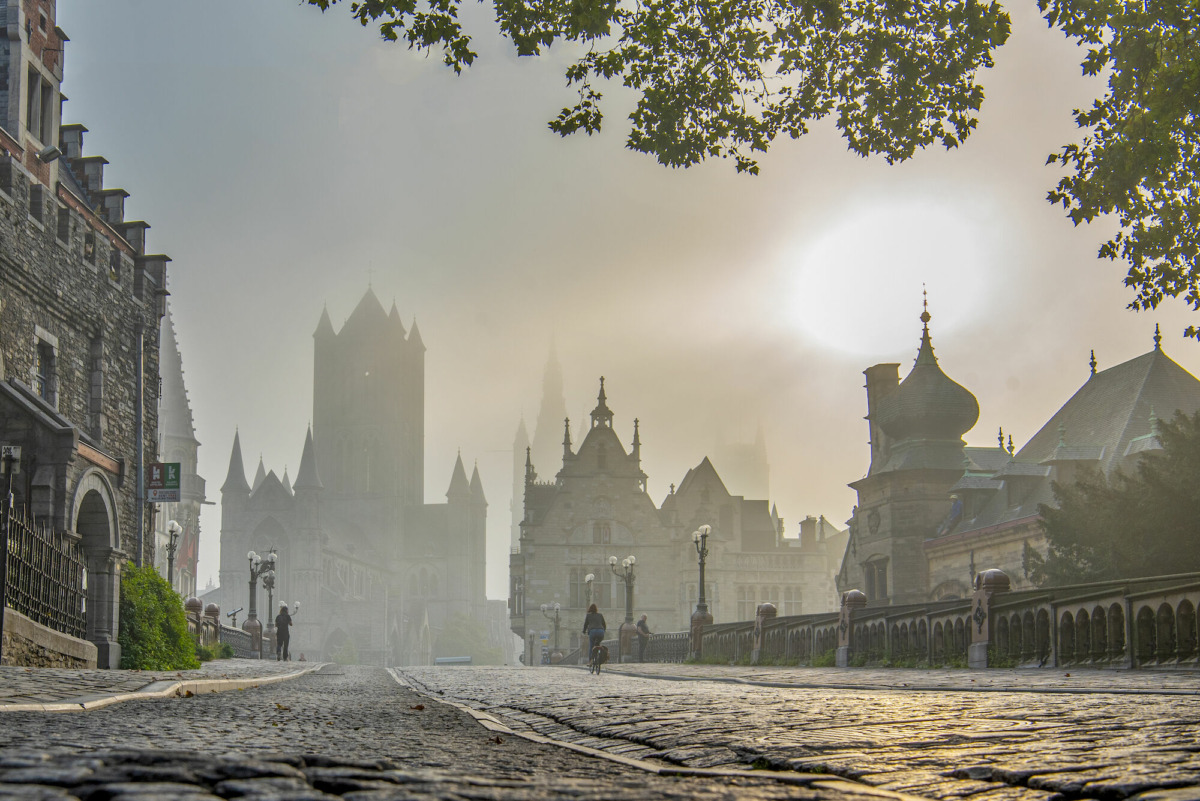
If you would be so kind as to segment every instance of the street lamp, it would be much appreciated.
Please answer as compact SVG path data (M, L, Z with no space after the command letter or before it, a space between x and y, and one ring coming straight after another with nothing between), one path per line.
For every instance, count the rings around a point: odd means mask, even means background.
M596 577L594 573L588 573L584 578L587 590L587 602L585 608L590 608L593 602L593 583Z
M707 539L711 532L711 525L702 525L693 533L692 538L698 555L699 569L698 601L696 609L691 618L691 634L693 658L698 659L702 657L702 644L703 630L705 626L712 624L713 618L708 609L705 596L705 567L708 554Z
M172 519L167 524L166 529L168 534L167 553L168 558L167 573L168 582L172 589L175 589L174 574L174 560L182 528L178 522Z
M274 645L273 639L275 630L274 621L273 591L275 587L276 571L274 570L275 560L271 559L271 568L262 577L263 586L268 591L268 603L266 611L268 618L266 628L267 636L273 648ZM276 556L275 551L273 549L270 556Z
M276 553L272 550L265 559L252 550L247 555L250 567L249 594L249 608L247 619L243 625L243 630L247 631L254 639L257 647L253 650L258 650L261 659L261 640L262 624L257 620L256 608L257 582L260 577L273 570L277 557Z
M554 622L553 637L553 649L551 653L551 664L555 663L563 657L559 649L560 604L556 601L551 607L546 604L542 604L540 608L543 615ZM548 614L552 609L553 615Z
M619 569L617 556L610 556L608 562L613 573L625 583L626 611L625 622L619 627L619 647L620 657L622 661L632 654L632 640L636 627L633 621L633 612L632 608L635 577L634 569L637 559L631 555L620 561Z

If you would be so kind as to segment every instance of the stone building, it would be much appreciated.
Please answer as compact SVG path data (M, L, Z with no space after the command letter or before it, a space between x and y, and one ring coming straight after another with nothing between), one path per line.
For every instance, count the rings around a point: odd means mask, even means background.
M20 473L13 480L15 502L51 531L79 542L87 565L87 639L96 645L100 667L117 667L120 655L117 637L120 570L125 560L151 561L154 546L145 505L139 509L137 465L153 460L156 451L159 326L165 296L167 256L145 254L146 222L124 220L125 190L104 187L104 157L85 154L83 125L61 125L61 78L66 36L57 25L54 0L0 0L7 35L0 38L0 350L0 442L21 447Z
M159 571L184 598L197 595L197 566L200 531L200 513L206 500L204 479L198 475L198 455L199 443L195 436L194 421L185 384L182 358L176 337L170 304L162 321L160 355L161 391L159 402L158 462L180 463L180 502L158 504L154 520L155 564ZM170 561L167 551L169 540L168 525L173 519L182 529L178 539L173 565L174 575L166 576Z
M717 622L733 621L762 601L776 602L783 614L834 609L833 575L845 541L819 519L807 519L800 539L783 537L784 522L766 500L750 500L730 494L707 457L658 505L651 499L642 465L639 422L634 419L631 444L627 451L614 427L603 380L587 433L577 448L573 446L569 421L563 421L560 467L551 481L539 481L530 450L526 460L523 493L524 507L519 546L510 556L510 608L514 634L546 636L548 623L539 606L560 603L560 647L575 648L589 600L599 605L614 633L625 616L625 587L609 568L608 557L636 556L633 614L646 614L657 631L686 630L698 596L698 563L692 533L702 525L712 526L706 575L706 599Z
M477 468L469 480L460 455L451 475L445 504L424 504L424 346L416 323L406 332L394 305L387 313L370 288L340 330L335 332L326 309L314 334L313 426L307 434L294 482L261 464L252 486L246 479L239 435L235 434L228 474L221 489L222 505L220 588L203 599L217 601L225 610L249 606L249 551L278 553L273 610L266 611L265 594L259 586L256 605L265 626L272 620L280 602L302 602L292 637L292 651L314 657L352 656L365 663L421 664L428 663L438 633L458 616L486 620L485 573L486 500Z
M1052 482L1070 483L1080 468L1091 467L1110 475L1119 470L1133 471L1139 455L1161 448L1156 435L1156 415L1190 414L1200 407L1200 382L1163 353L1157 331L1153 351L1098 373L1093 356L1088 380L1019 451L1000 433L997 447L967 447L961 438L979 418L976 397L944 375L933 353L926 312L921 316L925 325L916 363L903 382L898 381L898 364L878 364L866 370L871 462L868 476L850 485L859 495L850 523L850 537L838 578L839 590L862 589L872 605L912 603L969 596L976 572L998 567L1010 577L1014 589L1030 588L1029 554L1047 551L1038 506L1053 503Z

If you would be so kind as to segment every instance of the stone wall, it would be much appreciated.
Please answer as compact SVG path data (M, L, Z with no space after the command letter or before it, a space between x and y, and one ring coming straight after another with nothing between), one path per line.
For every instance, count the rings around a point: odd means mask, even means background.
M69 668L97 668L97 647L92 643L60 633L39 624L10 608L5 608L4 613L4 627L0 663L11 666Z

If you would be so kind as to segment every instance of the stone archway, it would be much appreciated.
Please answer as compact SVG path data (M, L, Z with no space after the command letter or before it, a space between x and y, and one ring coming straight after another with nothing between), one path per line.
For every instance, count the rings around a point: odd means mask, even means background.
M76 486L71 506L71 528L79 535L87 569L86 608L86 638L97 646L97 663L99 667L114 669L120 667L120 647L118 642L121 563L126 554L120 550L120 534L114 493L103 473L94 468L84 473Z

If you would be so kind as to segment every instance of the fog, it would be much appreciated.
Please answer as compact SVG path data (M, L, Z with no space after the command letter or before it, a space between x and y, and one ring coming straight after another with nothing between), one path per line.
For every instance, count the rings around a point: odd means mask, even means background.
M624 147L629 97L610 86L604 134L561 139L544 124L574 97L561 78L571 51L559 47L544 59L520 59L490 33L485 6L469 5L481 59L461 77L357 25L343 5L325 14L296 2L59 0L57 24L67 32L64 121L86 124L85 154L107 157L106 184L129 190L126 217L150 222L148 250L170 254L172 306L211 502L203 514L199 586L218 573L220 495L236 428L252 475L261 454L270 470L295 472L312 410L312 334L325 305L337 329L369 286L410 325L417 319L426 347L426 502L443 501L456 454L478 463L489 505L488 596L506 598L512 442L522 415L532 430L551 341L562 361L567 407L575 423L593 407L601 374L624 443L640 418L643 462L656 503L723 437L748 442L761 424L771 465L771 495L793 536L805 514L845 521L855 500L846 485L865 474L868 457L862 370L877 362L900 362L903 377L918 351L923 284L927 289L934 347L944 371L978 396L982 414L967 442L991 446L1001 425L1019 448L1087 378L1092 348L1102 369L1150 350L1155 323L1162 323L1166 352L1194 373L1200 364L1197 347L1181 338L1192 317L1182 304L1152 314L1127 312L1122 266L1095 259L1107 223L1075 228L1044 198L1059 176L1046 154L1076 137L1070 109L1090 103L1100 86L1079 76L1081 52L1039 19L1034 2L1013 3L1014 34L983 81L987 92L978 132L956 151L931 150L898 167L852 155L830 124L773 147L758 178L736 174L730 161L671 171Z

